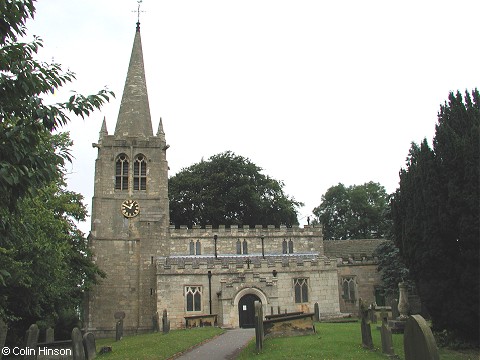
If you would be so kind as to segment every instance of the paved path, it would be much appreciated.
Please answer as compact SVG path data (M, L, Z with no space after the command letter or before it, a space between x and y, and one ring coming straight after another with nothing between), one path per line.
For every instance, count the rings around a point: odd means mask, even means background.
M177 358L177 360L215 360L234 359L239 352L255 335L255 329L231 329L233 330L228 330L223 334L204 344L197 347Z

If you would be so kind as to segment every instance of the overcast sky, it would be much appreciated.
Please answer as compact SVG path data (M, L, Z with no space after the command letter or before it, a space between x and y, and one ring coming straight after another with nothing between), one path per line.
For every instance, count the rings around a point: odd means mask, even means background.
M285 183L285 193L306 204L299 213L300 225L304 224L328 188L341 182L350 185L373 181L381 183L389 193L397 189L399 169L404 166L411 142L433 138L439 107L447 98L450 91L470 91L480 84L479 1L424 1L216 0L143 0L140 16L142 42L154 134L161 116L170 148L167 153L171 176L182 169L218 153L229 150L248 158L270 176ZM38 0L35 20L27 22L28 34L43 37L44 47L39 54L41 60L58 62L76 73L77 79L47 101L61 101L72 89L87 95L108 86L118 97L85 120L76 119L67 127L74 141L74 162L69 168L69 188L84 195L89 208L93 194L95 159L98 151L90 145L97 141L102 119L106 117L108 132L113 133L117 117L135 32L137 0ZM79 226L88 233L90 222Z

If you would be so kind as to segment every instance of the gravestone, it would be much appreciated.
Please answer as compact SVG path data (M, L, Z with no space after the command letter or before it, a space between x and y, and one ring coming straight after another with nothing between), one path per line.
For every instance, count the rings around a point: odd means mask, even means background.
M170 321L168 318L167 314L167 310L165 309L163 310L162 319L162 332L165 334L169 333L170 327Z
M24 356L24 360L35 360L36 356L36 351L39 335L39 329L37 325L36 324L32 324L29 328L26 333L26 348L30 350L34 348L34 351L29 351L27 355Z
M117 312L115 312L114 317L116 320L116 341L120 341L123 337L123 320L125 317L125 312L121 311Z
M383 308L382 307L380 314L380 320L383 326L383 322L388 322L388 315L387 311Z
M72 350L73 360L85 360L85 353L83 344L83 340L81 332L78 328L75 327L72 331L71 337L72 341Z
M368 318L368 313L369 313L368 309L366 305L361 298L360 300L359 298L359 315L361 319L361 330L362 342L362 346L367 349L373 350L374 346L373 345L373 341L371 333L371 327Z
M116 341L120 341L123 337L123 321L122 319L118 319L116 323Z
M263 322L263 311L262 304L259 300L254 302L255 313L255 317L254 321L255 327L256 349L257 353L259 353L263 348L264 335Z
M404 346L405 360L418 360L422 359L439 360L439 355L435 340L431 330L424 318L420 315L412 315L407 319L404 332Z
M406 320L408 317L409 308L408 297L408 293L407 286L404 282L400 282L398 285L399 289L399 295L398 310L400 314L398 318L398 320Z
M3 348L5 344L8 328L6 324L3 320L0 319L0 349L4 349ZM2 354L0 351L0 360L2 359Z
M315 315L314 317L314 321L318 322L320 321L320 317L319 306L317 302L314 305L314 311Z
M158 312L156 312L152 317L152 328L153 332L158 332L160 331L159 318Z
M392 314L392 319L396 319L398 318L400 314L398 310L398 300L396 299L392 299L390 303Z
M87 332L83 337L83 345L85 353L85 356L86 360L88 360L95 359L96 355L96 343L94 334L90 332Z
M381 333L382 353L383 353L390 357L394 357L395 353L394 352L393 346L392 333L390 329L388 328L386 319L385 321L384 319L382 322L381 330L380 328Z
M46 343L50 343L54 342L54 329L50 327L46 329L46 333L45 340Z
M369 323L377 323L377 318L375 310L375 308L374 304L371 304L368 309L368 319Z

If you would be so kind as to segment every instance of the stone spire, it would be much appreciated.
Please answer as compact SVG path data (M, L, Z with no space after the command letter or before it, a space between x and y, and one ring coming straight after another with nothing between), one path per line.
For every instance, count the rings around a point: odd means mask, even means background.
M132 136L148 137L153 136L152 124L149 106L143 58L142 48L139 22L137 26L131 56L127 75L114 135L117 137Z

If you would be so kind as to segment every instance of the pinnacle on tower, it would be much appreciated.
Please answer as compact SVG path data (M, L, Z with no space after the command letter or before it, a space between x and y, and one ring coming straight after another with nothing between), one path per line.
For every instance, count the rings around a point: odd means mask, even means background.
M118 137L132 136L147 137L153 136L151 117L150 113L144 66L141 40L139 24L137 24L133 46L129 65L115 130L115 136Z
M104 116L101 128L99 135L99 138L102 139L103 137L108 135L108 133L106 123L106 119Z
M158 127L157 134L156 134L157 136L164 135L165 135L163 127L162 119L160 116L160 119Z

